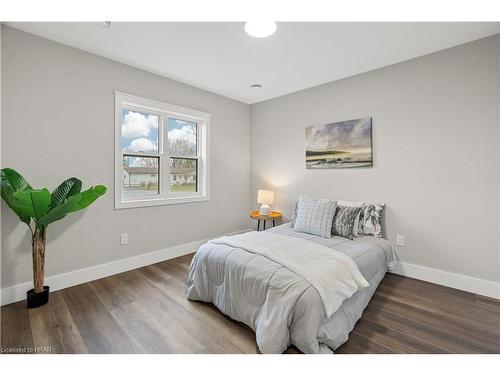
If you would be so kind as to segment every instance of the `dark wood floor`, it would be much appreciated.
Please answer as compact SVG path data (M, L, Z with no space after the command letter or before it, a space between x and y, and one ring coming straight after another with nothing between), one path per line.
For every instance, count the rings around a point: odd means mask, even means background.
M185 296L185 281L192 254L52 293L49 304L38 309L26 310L24 301L1 307L2 334L1 341L3 351L10 350L62 353L256 353L255 335L251 329L226 317L210 304L188 301ZM347 341L336 353L500 353L500 302L468 293L388 273ZM287 353L297 353L296 349L290 348Z

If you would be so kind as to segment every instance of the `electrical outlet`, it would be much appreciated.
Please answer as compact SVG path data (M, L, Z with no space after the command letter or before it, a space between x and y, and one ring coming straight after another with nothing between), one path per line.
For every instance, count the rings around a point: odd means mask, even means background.
M396 244L399 246L404 246L404 236L400 234L399 234L397 235L396 236Z
M121 246L122 245L128 244L128 234L126 233L122 233L120 237Z

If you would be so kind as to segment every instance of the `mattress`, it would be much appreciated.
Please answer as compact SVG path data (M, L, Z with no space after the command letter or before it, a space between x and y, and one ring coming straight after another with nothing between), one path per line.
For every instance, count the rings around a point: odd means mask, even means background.
M393 248L387 240L370 236L361 237L350 240L341 237L325 238L303 233L294 232L289 222L267 231L280 235L296 237L322 245L341 252L353 259L361 273L370 285L361 289L343 302L339 309L328 319L317 291L299 276L263 256L249 253L242 249L220 244L209 243L201 246L192 261L188 278L187 295L189 299L211 302L225 314L250 326L256 333L257 344L262 353L282 353L289 345L293 345L305 353L330 353L347 341L348 336L388 269L392 267L394 260Z

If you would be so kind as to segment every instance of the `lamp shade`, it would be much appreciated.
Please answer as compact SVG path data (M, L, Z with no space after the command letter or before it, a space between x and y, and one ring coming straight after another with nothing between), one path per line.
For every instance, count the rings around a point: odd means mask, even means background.
M269 205L273 204L274 200L274 191L269 190L265 190L259 189L258 192L257 203L261 204L265 204Z

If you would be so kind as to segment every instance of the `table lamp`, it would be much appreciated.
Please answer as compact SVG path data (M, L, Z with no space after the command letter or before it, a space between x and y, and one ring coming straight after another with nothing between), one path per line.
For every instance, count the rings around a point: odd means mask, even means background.
M270 209L270 205L273 204L274 200L274 191L269 190L265 190L259 189L258 192L257 203L261 204L259 211L259 214L265 216L269 215Z

